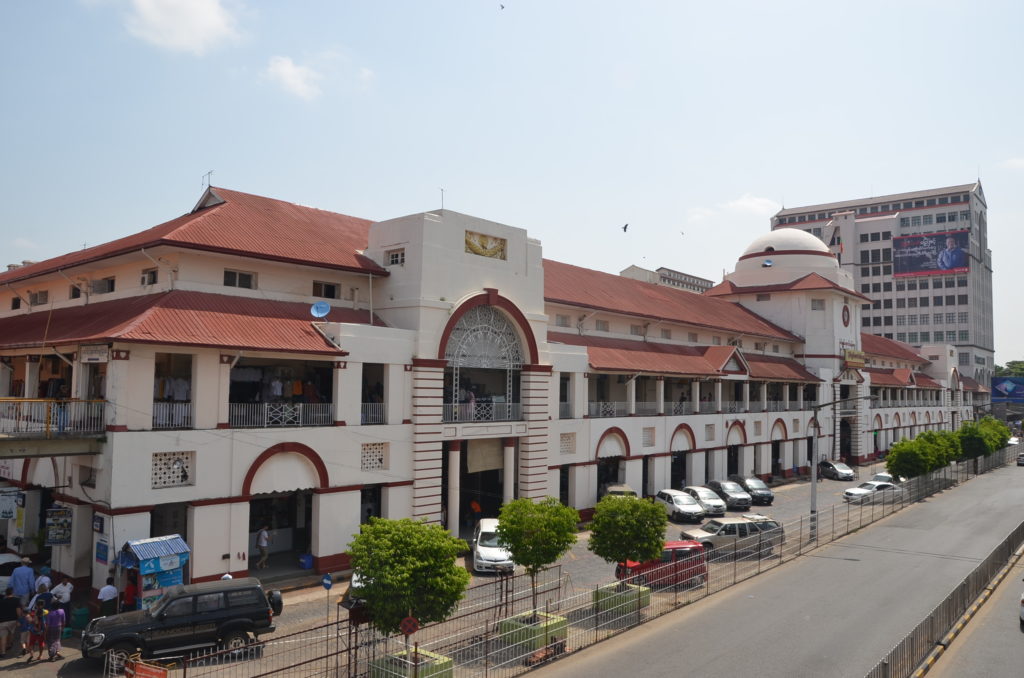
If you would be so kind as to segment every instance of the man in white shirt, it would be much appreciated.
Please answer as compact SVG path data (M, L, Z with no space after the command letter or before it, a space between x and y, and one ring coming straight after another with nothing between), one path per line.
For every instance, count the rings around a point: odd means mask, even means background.
M267 566L267 562L269 555L269 544L271 541L269 530L269 525L264 524L261 528L257 536L257 546L260 556L257 562L257 569L265 569Z
M118 590L114 585L114 577L108 577L105 585L98 591L97 598L100 604L100 612L101 616L108 616L116 613L117 605Z
M73 589L73 585L68 577L64 576L59 584L53 587L51 591L54 600L59 607L65 610L66 614L70 614L70 602Z

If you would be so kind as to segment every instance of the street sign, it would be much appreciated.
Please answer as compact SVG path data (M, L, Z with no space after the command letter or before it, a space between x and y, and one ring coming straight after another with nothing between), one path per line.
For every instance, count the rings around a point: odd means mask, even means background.
M328 573L325 573L322 578L321 582L325 590L330 590L333 584L332 574Z
M410 616L403 619L400 623L399 629L404 635L408 636L413 634L419 630L419 624L417 619L411 616Z

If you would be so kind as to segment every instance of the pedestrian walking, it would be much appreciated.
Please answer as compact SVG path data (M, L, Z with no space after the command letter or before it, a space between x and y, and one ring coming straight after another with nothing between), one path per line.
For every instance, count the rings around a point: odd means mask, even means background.
M62 635L64 627L66 624L66 619L64 610L59 608L52 608L44 615L45 639L49 660L54 661L58 659L65 659L60 653L62 647Z
M19 641L21 648L20 657L29 653L29 643L31 634L33 618L31 611L26 608L20 608L18 623Z
M47 611L40 602L30 613L30 625L28 649L29 656L27 661L30 662L34 659L41 660L43 651L45 646L45 618ZM35 657L32 656L34 651L38 653Z
M269 556L269 546L272 540L269 530L269 525L264 524L259 531L257 537L257 546L260 556L257 565L257 569L264 569L268 567L267 561Z
M9 582L10 585L13 589L15 595L19 597L23 608L27 609L31 597L36 591L35 582L36 576L31 564L31 560L27 557L23 557L21 565L13 570Z
M18 620L22 612L20 599L13 595L13 591L9 586L0 600L0 657L5 656L8 650L19 642L20 633L18 627Z
M53 595L54 605L59 607L64 610L66 616L70 615L70 604L73 591L73 585L69 577L63 576L59 584L50 589Z

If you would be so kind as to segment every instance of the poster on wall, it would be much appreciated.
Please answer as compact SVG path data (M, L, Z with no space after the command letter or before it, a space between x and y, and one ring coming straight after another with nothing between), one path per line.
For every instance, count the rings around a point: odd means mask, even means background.
M0 494L0 519L5 519L9 520L16 518L16 511L17 507L15 494L7 492L7 493Z
M966 273L969 269L969 231L952 231L919 235L901 236L893 237L893 275L897 277L961 273Z
M994 403L1000 402L1009 403L1024 403L1024 377L991 377L991 401Z
M109 550L107 542L103 541L97 541L95 549L95 561L101 564L108 564Z
M70 545L71 541L72 515L72 509L68 508L51 508L46 511L45 526L45 545L49 546Z

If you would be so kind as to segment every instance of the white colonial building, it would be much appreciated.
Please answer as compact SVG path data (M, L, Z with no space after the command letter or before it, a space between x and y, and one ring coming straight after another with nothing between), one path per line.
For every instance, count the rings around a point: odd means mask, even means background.
M303 556L321 572L345 569L347 544L368 516L421 518L464 531L474 498L488 515L513 498L554 496L586 513L609 483L625 482L646 493L740 473L783 478L808 467L814 436L821 455L867 461L898 439L924 429L950 428L973 415L981 388L959 375L955 350L946 344L920 348L860 333L862 296L821 240L796 229L781 229L759 238L743 252L732 275L703 295L542 259L541 244L521 229L441 209L377 223L224 189L209 188L192 211L172 221L110 243L11 269L0 275L0 476L18 505L0 525L9 550L30 553L49 547L53 567L97 588L107 575L112 554L130 539L178 533L192 546L192 580L246 573L255 535L263 523L274 529L274 551ZM44 547L40 538L47 509L56 505L73 513L69 543Z

